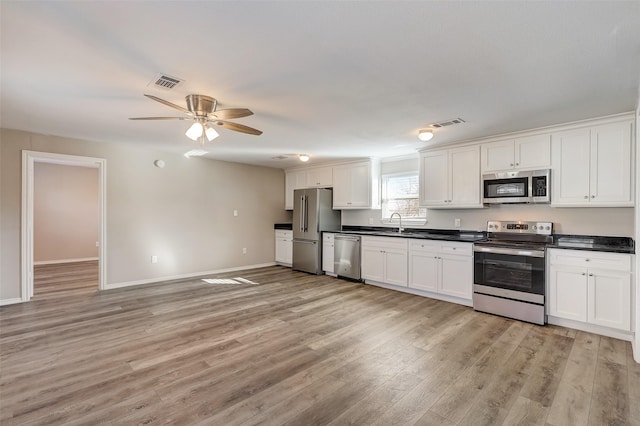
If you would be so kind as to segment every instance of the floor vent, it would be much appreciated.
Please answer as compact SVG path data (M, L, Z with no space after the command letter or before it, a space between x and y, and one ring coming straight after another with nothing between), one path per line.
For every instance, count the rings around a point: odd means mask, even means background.
M430 126L434 128L438 128L465 123L464 119L458 118L454 118L456 119L446 120L431 124Z
M172 89L184 82L184 80L164 74L157 74L152 83L153 86L164 89Z

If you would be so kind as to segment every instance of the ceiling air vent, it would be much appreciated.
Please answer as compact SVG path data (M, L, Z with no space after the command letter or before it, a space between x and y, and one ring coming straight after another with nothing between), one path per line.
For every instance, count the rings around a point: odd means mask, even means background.
M165 74L158 74L154 79L150 85L152 85L155 87L165 89L172 89L185 81Z
M288 158L289 157L282 155L278 155L280 156L275 156L271 158L274 160L283 160Z
M429 125L434 128L438 128L445 127L453 125L461 124L465 122L462 118L456 118L454 119L442 121L435 123Z

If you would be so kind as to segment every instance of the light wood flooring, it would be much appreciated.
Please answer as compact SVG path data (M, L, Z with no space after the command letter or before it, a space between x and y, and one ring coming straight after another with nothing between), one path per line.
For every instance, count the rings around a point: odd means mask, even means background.
M98 291L98 260L94 261L88 261L52 264L34 265L34 297L41 298L65 297L69 294L73 295L77 295L81 293L92 293Z
M640 425L640 365L634 363L628 342L552 326L538 326L475 312L471 308L329 277L307 275L280 266L217 276L246 278L259 284L210 285L196 279L98 292L82 290L68 291L65 297L37 297L30 303L0 307L0 425L176 424L181 425L455 425L545 424L556 425Z

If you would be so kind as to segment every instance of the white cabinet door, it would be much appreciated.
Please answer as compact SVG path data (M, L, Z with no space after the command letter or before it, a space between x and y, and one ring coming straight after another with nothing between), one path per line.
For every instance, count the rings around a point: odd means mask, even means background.
M448 205L449 201L449 166L448 153L445 149L444 151L438 151L426 152L421 155L420 204L428 206L441 206Z
M473 283L473 257L450 255L441 255L441 276L439 293L466 299L472 299Z
M334 273L334 243L333 239L329 239L323 238L322 266L323 271L330 273Z
M482 171L487 172L509 170L514 167L514 143L512 139L507 141L502 141L489 143L481 145Z
M381 248L377 247L366 247L362 246L361 250L362 256L361 262L362 274L362 278L380 282L384 282L384 254Z
M631 123L615 123L591 128L591 161L590 202L595 203L618 204L631 206L633 199L631 188L632 155L631 140Z
M293 210L293 193L295 189L300 189L306 187L306 171L302 170L297 170L293 171L287 171L285 174L285 209L289 210Z
M407 286L408 266L408 259L407 250L385 249L384 258L384 281L387 283L402 286Z
M350 207L367 208L371 206L371 167L370 163L366 162L350 166Z
M481 182L480 167L480 153L479 146L467 147L449 150L449 186L450 190L449 203L451 207L461 207L470 206L481 207L480 190Z
M553 162L552 191L552 205L583 205L588 203L590 192L590 130L586 128L562 132L553 135L552 156Z
M332 167L322 167L316 168L308 169L306 175L306 183L307 187L331 187L333 184L333 178Z
M357 209L372 208L372 187L375 182L372 181L372 167L369 161L333 167L333 209Z
M514 167L520 169L548 169L551 165L551 138L550 134L537 135L515 139L514 144Z
M557 265L550 265L549 272L549 314L556 317L585 322L587 321L587 297L588 293L587 284L587 271L585 268Z
M627 331L631 331L631 278L629 273L592 269L588 269L588 322L599 325L623 330Z
M552 204L556 206L588 207L615 206L633 206L634 199L632 179L633 173L633 150L631 142L632 122L620 122L557 133L553 135L552 149L554 174L552 178L553 183Z
M420 204L429 207L467 208L472 207L481 207L480 188L481 177L480 172L480 146L472 146L448 150L423 152L421 156L420 181Z
M275 262L281 264L289 266L292 264L292 231L282 230L275 230Z
M435 253L416 251L411 251L409 259L409 281L408 286L412 288L434 292L438 292L438 284L440 276L440 261Z
M547 169L551 167L551 138L550 134L542 134L523 137L512 140L500 141L482 144L481 147L482 172L492 172L512 170L520 170Z

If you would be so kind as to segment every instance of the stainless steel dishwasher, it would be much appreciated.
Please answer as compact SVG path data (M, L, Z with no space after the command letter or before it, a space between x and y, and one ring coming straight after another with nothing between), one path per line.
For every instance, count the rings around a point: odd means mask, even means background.
M361 257L361 237L357 235L343 234L335 234L334 241L334 272L339 276L357 280L361 280L361 267L360 263Z

